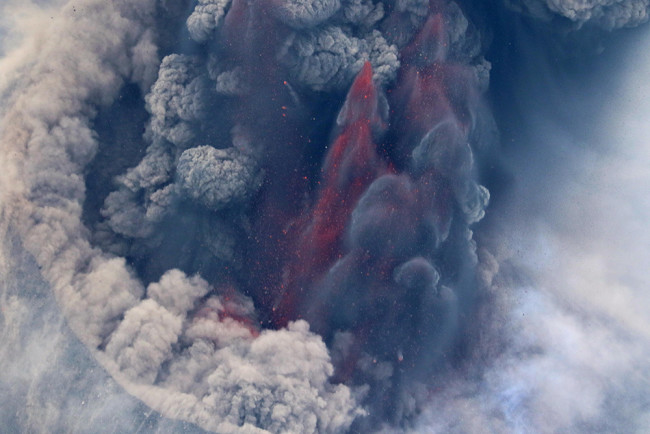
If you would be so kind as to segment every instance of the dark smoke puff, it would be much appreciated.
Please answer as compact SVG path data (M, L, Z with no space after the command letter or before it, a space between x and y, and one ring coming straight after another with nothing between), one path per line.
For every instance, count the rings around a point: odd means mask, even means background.
M218 57L214 55L210 55L206 65L209 78L216 83L215 89L217 93L228 96L246 95L251 90L245 81L242 67L237 67L230 69L224 69Z
M394 272L394 281L410 290L428 291L432 291L436 290L440 277L438 272L428 260L422 257L416 257L397 267Z
M174 191L168 188L160 187L170 180L172 168L172 162L171 157L167 151L159 142L147 148L147 153L139 164L117 179L119 189L109 194L100 213L107 219L108 226L116 233L132 238L141 238L149 236L153 230L153 226L164 216L170 204ZM138 199L142 189L147 192L143 201Z
M175 189L168 184L171 179L174 158L170 143L182 148L188 147L194 138L198 123L207 113L208 82L206 77L199 74L199 63L192 57L174 54L165 57L160 65L158 78L146 98L147 108L151 115L150 131L153 137L153 142L147 149L145 156L138 165L128 170L126 174L117 179L118 189L107 197L101 212L114 232L130 238L146 238L152 233L154 225L160 221L166 214L176 193Z
M390 45L378 30L374 30L364 38L368 45L369 53L368 57L373 69L373 79L377 81L381 84L385 84L394 80L400 64L397 54L397 47L394 45Z
M477 184L472 180L473 166L473 153L466 136L460 129L458 125L452 118L439 124L426 135L412 153L412 163L415 173L422 173L432 170L451 180L455 196L461 210L468 224L477 222L483 218L485 208L489 201L489 193L486 188Z
M539 19L548 21L559 15L574 22L579 26L586 24L594 24L604 29L609 30L625 27L634 27L647 21L650 9L650 4L645 0L511 0L507 1L513 8L524 12Z
M145 214L148 221L155 222L161 221L170 208L174 199L177 195L175 186L171 184L157 190L150 195L149 196L149 202Z
M155 80L157 75L157 66L159 62L157 46L155 42L156 37L153 31L147 29L143 34L139 42L131 50L134 62L132 76L132 80L139 84L141 91L146 92Z
M241 266L239 255L239 251L237 248L238 235L235 229L235 224L231 221L223 219L218 219L215 217L201 222L201 235L205 242L209 251L214 257L233 265L235 267Z
M463 194L459 196L459 200L460 206L466 221L469 225L475 223L481 220L485 215L485 211L490 199L490 194L487 188L472 181L468 181L468 182L463 190Z
M216 91L221 94L231 96L243 95L247 92L248 88L242 78L242 71L238 67L232 70L223 72L218 75L215 80L216 82Z
M161 142L156 142L147 148L146 154L137 166L128 170L126 174L118 177L117 182L120 186L131 191L136 192L142 189L147 189L152 190L169 181L173 167L173 161L168 149Z
M241 153L234 148L218 149L208 146L202 146L185 150L179 160L177 168L178 183L182 191L195 200L210 209L217 210L244 202L257 191L261 184L261 173L256 162L251 158Z
M411 181L406 176L386 175L373 182L359 202L352 214L350 229L350 241L353 247L360 248L377 257L408 258L416 255L420 252L428 252L440 243L444 230L440 226L433 210L429 210L431 204L423 202Z
M387 18L381 23L381 28L382 32L391 44L396 44L399 48L403 48L412 38L425 21L429 13L429 0L392 0L385 3L392 5L391 11Z
M205 42L210 38L214 30L222 23L225 12L232 0L199 0L194 10L187 20L186 24L191 37L198 42Z
M437 125L425 135L411 154L414 171L418 174L432 169L443 176L448 178L469 177L473 166L473 158L472 151L467 141L466 135L460 128L457 122L453 118L444 121Z
M151 91L146 97L147 108L151 115L151 129L153 134L162 137L177 146L183 148L188 146L194 137L197 122L206 117L209 102L207 99L209 84L206 76L200 75L198 62L190 56L173 54L165 57L160 66L158 78L152 87Z
M359 57L362 50L360 39L347 36L339 27L327 27L323 30L304 34L296 34L289 46L283 60L288 66L293 77L301 84L318 91L322 90L343 89L364 64L365 60Z
M407 13L411 15L423 18L427 16L429 13L430 0L389 0L386 2L393 5L394 11L402 13Z
M393 79L399 66L396 47L388 44L378 31L371 32L366 39L360 39L347 34L339 27L331 26L304 34L294 34L281 58L282 62L287 65L293 78L302 85L317 91L343 90L351 83L355 75L359 72L366 61L370 61L375 72L373 77L381 83L387 83Z
M132 238L143 238L149 236L154 229L146 217L146 209L137 202L137 198L135 194L129 190L121 189L113 192L106 198L101 213L107 220L108 225L113 232Z
M272 0L274 6L273 10L281 21L291 27L298 29L309 28L321 23L328 19L338 11L341 5L340 0Z
M468 63L479 56L482 50L480 35L476 29L467 19L458 5L454 2L449 2L446 7L444 16L445 28L448 44L448 58L459 62Z
M491 63L481 56L476 61L473 66L474 71L476 75L478 90L481 94L488 90L490 81L490 72L492 67Z
M342 19L346 22L365 28L370 28L384 17L385 12L383 3L379 3L375 4L372 0L346 0L343 4L340 13Z

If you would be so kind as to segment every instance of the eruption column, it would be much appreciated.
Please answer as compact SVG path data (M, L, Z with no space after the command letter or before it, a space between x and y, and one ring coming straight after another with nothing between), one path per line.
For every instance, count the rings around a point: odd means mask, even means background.
M298 236L293 246L294 258L286 267L282 287L282 294L276 307L276 323L281 326L297 314L296 310L309 292L309 286L332 265L333 261L342 256L342 248L341 243L347 222L360 197L375 178L391 171L377 153L373 141L373 134L385 130L386 126L380 112L380 95L372 80L372 67L367 61L351 86L337 121L341 131L328 152L321 171L322 177L319 190L318 199L312 208L301 217L297 225Z

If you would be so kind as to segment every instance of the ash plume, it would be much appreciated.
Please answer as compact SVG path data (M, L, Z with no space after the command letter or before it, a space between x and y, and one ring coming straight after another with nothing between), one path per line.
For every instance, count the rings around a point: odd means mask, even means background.
M564 170L554 153L561 145L541 146L531 133L548 133L530 118L550 116L545 101L562 93L539 91L539 72L527 71L505 47L516 46L543 71L552 71L543 55L554 52L546 43L576 32L609 31L646 22L648 5L639 0L612 2L495 1L486 6L470 0L202 0L178 2L85 0L1 7L15 22L1 20L0 39L8 29L17 36L0 49L0 247L0 369L0 388L25 406L0 397L0 420L13 431L103 430L114 406L113 427L124 432L203 431L226 433L456 432L597 431L629 418L628 428L639 429L650 420L647 399L624 375L643 376L649 347L642 314L627 322L595 296L590 303L562 270L568 294L545 287L557 283L531 266L544 252L535 241L558 253L558 221L574 224L560 201L568 187L550 195L545 186L568 185L582 175L563 173L554 180L540 165L552 159L552 169ZM70 383L47 390L47 382L58 365ZM531 21L542 43L519 33ZM534 211L537 197L551 199L549 209ZM629 311L632 297L623 291L619 302ZM92 397L110 393L107 405ZM571 247L586 241L566 236ZM609 344L618 354L601 356ZM66 395L56 409L54 393Z

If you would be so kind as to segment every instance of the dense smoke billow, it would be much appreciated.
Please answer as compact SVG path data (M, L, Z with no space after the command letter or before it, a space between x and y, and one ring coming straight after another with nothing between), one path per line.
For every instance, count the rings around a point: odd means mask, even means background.
M0 62L0 420L9 432L197 432L240 433L457 432L645 432L650 426L650 325L647 269L650 261L648 152L644 148L647 87L642 77L650 63L641 53L647 44L648 1L468 0L84 0L5 4L0 11Z

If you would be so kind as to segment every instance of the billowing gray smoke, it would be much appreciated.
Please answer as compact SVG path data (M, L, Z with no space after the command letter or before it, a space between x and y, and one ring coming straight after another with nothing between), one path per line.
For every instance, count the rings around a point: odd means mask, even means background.
M0 268L0 421L12 431L100 431L111 425L119 432L201 430L224 433L463 432L589 431L608 428L603 419L630 420L634 430L650 420L647 399L612 372L643 374L649 341L636 324L627 324L597 303L580 311L577 291L564 298L535 286L548 284L528 263L544 253L518 254L535 237L554 243L555 231L530 229L527 193L538 195L549 175L539 175L539 167L505 144L501 155L495 123L507 129L518 104L497 92L537 98L541 93L504 85L509 74L535 79L497 64L497 86L488 94L492 60L508 59L497 45L513 42L503 25L523 20L538 32L544 22L561 32L611 30L645 23L650 5L643 1L558 2L549 0L493 1L489 7L467 0L204 0L173 2L149 0L83 1L3 6L1 29L0 88L0 225L2 237ZM526 177L536 186L511 195L503 180L509 164L514 178ZM582 360L602 358L602 347L611 343L624 357L605 358L603 364ZM490 191L502 195L490 217ZM568 395L591 392L583 401ZM612 404L619 398L630 412ZM498 107L496 123L489 108Z
M26 249L33 254L58 301L70 327L106 369L130 391L167 416L182 418L214 430L232 431L233 427L261 426L274 430L336 431L348 425L358 411L348 387L327 382L333 369L326 349L320 338L310 333L307 324L299 321L285 330L259 333L232 318L251 310L248 300L225 302L215 295L204 300L206 313L188 319L188 314L211 289L201 277L187 277L180 270L171 270L146 288L125 261L92 245L81 217L85 191L83 168L97 152L97 136L90 127L97 107L112 103L126 80L137 80L143 90L150 88L152 77L142 76L156 61L156 49L151 39L156 9L154 2L145 1L119 5L102 2L79 3L65 7L59 20L70 31L48 41L39 51L42 61L30 67L30 76L9 76L11 85L21 89L7 97L11 104L3 110L3 190L4 218L17 230ZM167 57L147 99L151 120L151 141L141 162L118 179L118 189L107 197L102 212L114 233L137 238L151 236L154 226L165 214L178 189L210 207L222 207L247 195L237 178L256 177L240 167L245 158L240 151L213 151L213 162L202 158L199 166L184 170L185 165L206 148L196 147L181 153L192 139L192 125L202 117L202 77L193 77L192 61L180 56ZM173 166L179 165L178 188L173 177ZM197 171L209 180L196 181ZM221 180L241 185L224 187ZM174 351L182 343L185 351Z

